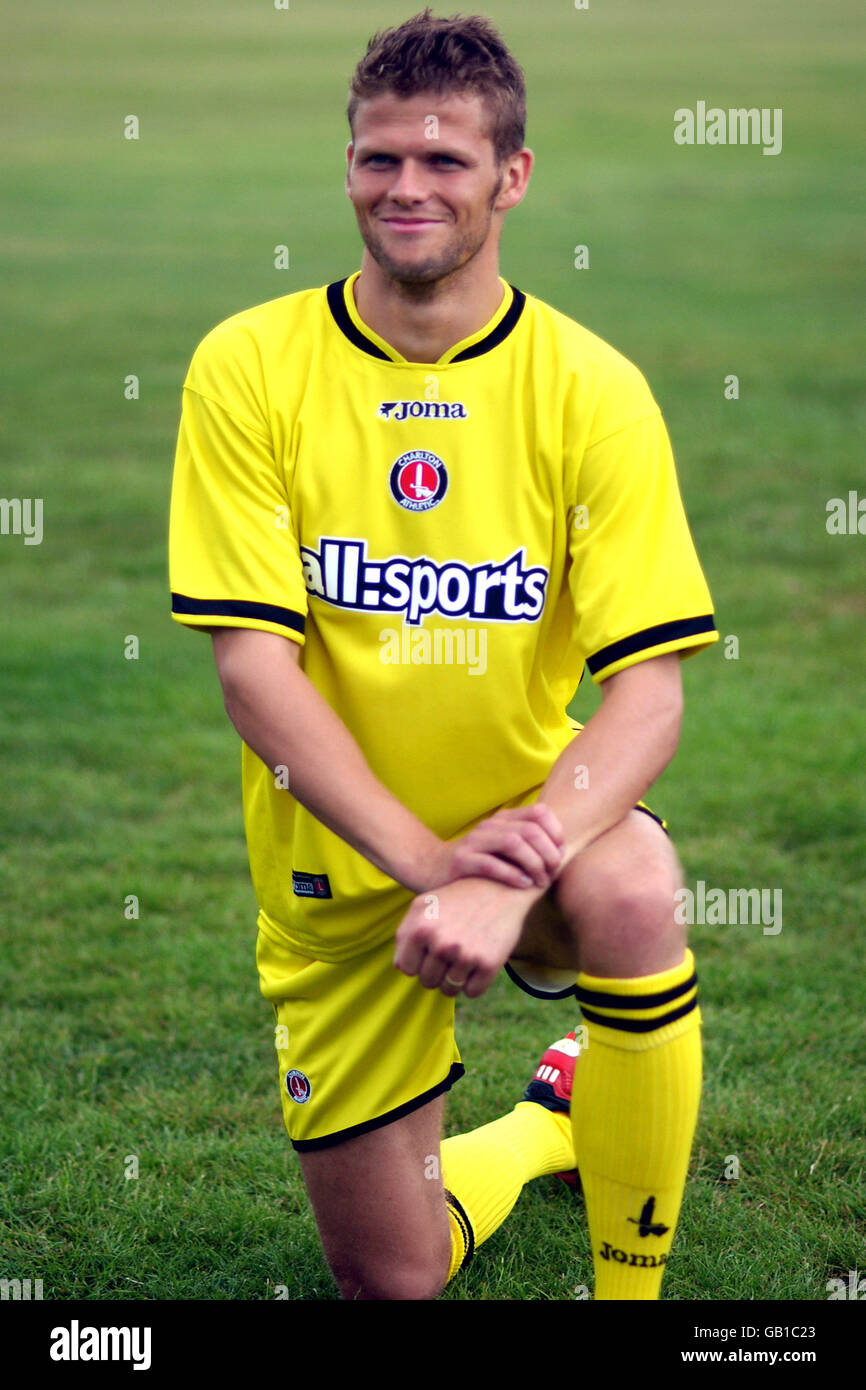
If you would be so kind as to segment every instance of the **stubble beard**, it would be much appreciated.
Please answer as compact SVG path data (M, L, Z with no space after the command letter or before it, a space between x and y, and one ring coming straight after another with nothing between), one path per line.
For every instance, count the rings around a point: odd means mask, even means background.
M489 198L483 228L477 233L466 232L450 244L438 255L408 264L392 257L386 249L383 239L376 234L373 220L359 221L359 228L366 248L386 276L410 294L414 291L424 293L442 282L446 281L476 256L486 243L490 232L494 205L504 182L500 175Z

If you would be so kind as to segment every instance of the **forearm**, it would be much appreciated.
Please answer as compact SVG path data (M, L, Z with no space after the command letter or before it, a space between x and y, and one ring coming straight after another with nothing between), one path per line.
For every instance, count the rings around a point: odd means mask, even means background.
M561 822L565 836L565 848L561 866L626 816L672 759L677 747L681 722L682 702L678 655L670 654L627 669L605 682L603 701L584 728L560 755L537 799L549 806Z
M285 768L289 793L330 829L388 875L418 893L426 886L428 875L444 844L375 777L352 735L287 652L284 660L260 660L259 653L248 646L242 660L224 663L221 674L227 712L240 737L274 773Z

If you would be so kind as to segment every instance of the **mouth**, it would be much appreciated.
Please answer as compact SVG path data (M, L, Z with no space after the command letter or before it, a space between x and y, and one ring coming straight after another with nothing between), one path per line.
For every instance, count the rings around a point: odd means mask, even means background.
M385 224L400 232L418 233L441 223L441 219L425 219L393 217L380 218Z

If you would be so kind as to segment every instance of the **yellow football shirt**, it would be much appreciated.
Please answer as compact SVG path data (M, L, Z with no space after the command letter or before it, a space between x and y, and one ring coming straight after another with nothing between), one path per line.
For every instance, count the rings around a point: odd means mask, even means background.
M170 567L173 618L184 625L250 627L280 634L302 645L300 667L349 728L376 776L438 836L452 838L501 806L531 801L573 733L565 712L585 665L596 682L649 657L678 650L685 656L717 639L709 594L683 511L669 439L658 407L640 371L613 348L560 312L502 281L503 299L492 320L433 364L410 363L359 319L352 290L359 271L343 281L279 298L231 317L210 332L195 351L185 383L171 504ZM393 913L407 892L315 819L285 790L247 745L243 748L244 811L252 875L262 922L302 953L339 961L377 944L394 930Z

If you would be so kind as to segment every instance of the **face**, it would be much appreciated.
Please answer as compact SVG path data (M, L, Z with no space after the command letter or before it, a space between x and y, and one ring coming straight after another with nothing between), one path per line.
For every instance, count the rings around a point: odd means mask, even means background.
M532 157L526 150L497 167L492 142L486 132L486 113L481 97L422 93L405 100L389 93L360 103L355 116L354 142L348 146L347 188L367 250L388 277L406 283L433 283L461 268L492 240L497 244L504 212L523 198Z

